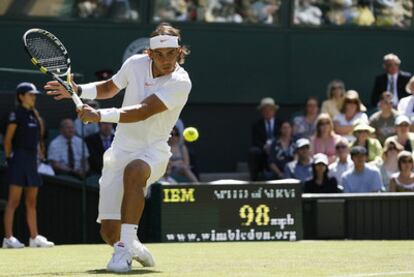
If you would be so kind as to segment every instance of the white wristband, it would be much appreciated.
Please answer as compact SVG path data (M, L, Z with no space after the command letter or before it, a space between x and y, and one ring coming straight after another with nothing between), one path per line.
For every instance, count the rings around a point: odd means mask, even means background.
M107 109L99 109L98 111L100 114L100 118L101 116L100 122L118 123L120 119L120 110L116 108L109 108Z
M90 83L81 85L80 86L82 92L81 93L80 98L85 99L90 99L92 100L96 98L97 96L97 91L96 84L94 83Z

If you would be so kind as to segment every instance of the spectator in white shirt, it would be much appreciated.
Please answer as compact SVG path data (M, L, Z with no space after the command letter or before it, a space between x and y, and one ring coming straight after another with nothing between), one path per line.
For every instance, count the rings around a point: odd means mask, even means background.
M336 146L336 154L337 158L336 161L329 165L329 174L328 172L329 177L335 177L338 183L338 185L342 186L341 181L342 175L348 170L352 168L353 168L353 163L350 157L349 152L349 146L348 141L344 138L342 138L337 141Z

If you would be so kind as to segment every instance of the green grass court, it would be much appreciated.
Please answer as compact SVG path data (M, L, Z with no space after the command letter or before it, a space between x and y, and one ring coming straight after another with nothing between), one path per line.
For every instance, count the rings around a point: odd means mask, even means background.
M135 261L133 271L126 275L163 276L206 276L210 277L223 276L326 276L338 277L347 276L353 277L374 276L414 276L414 241L303 241L299 242L255 242L235 243L163 244L146 244L157 260L157 266L153 268L143 268ZM69 245L46 249L0 249L0 276L117 276L105 270L106 263L109 259L112 252L110 247L103 245Z

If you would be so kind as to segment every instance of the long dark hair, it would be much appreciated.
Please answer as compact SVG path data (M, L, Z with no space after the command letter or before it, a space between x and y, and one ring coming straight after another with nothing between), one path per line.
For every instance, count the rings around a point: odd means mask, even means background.
M323 183L324 183L329 180L328 173L328 166L326 165L324 165L326 169L323 175ZM312 164L312 169L313 175L312 180L315 181L316 181L316 169L315 171L316 164Z

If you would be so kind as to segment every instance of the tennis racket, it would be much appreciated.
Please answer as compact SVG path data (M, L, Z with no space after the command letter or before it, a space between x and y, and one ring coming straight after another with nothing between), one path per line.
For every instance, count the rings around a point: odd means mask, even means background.
M83 104L80 98L73 90L71 84L71 61L69 57L68 52L60 40L51 33L45 30L34 28L36 29L28 29L23 36L23 41L26 51L29 55L32 63L38 67L41 72L50 75L55 80L59 82L71 95L73 101L78 109L82 109ZM66 77L66 81L62 80Z

